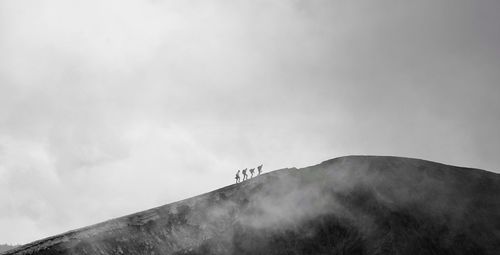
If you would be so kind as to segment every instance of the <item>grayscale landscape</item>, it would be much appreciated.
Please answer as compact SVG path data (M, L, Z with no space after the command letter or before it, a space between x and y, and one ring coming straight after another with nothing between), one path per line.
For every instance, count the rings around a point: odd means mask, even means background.
M487 254L494 255L500 253L500 175L483 170L457 167L416 159L392 157L360 156L350 156L329 160L310 167L281 169L198 196L72 231L31 243L5 253L5 255L44 254L193 254L381 254Z
M500 0L489 0L145 0L0 0L0 254L157 255L169 254L400 254L499 254L500 94Z

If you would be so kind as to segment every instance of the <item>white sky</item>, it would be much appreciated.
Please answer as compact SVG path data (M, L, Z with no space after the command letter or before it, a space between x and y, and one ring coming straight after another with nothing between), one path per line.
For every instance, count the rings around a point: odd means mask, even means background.
M23 243L93 223L182 199L231 184L236 170L264 163L265 170L312 165L331 158L352 154L397 155L422 158L450 164L500 171L500 84L500 1L423 0L419 1L310 1L288 0L250 1L222 0L218 1L104 0L75 1L3 0L0 4L0 243Z

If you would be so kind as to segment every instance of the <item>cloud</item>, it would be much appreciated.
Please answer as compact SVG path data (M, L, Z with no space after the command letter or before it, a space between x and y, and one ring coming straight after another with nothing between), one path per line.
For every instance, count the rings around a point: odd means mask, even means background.
M500 136L494 136L500 124L496 117L498 82L498 3L485 1L472 4L464 1L436 3L427 0L405 5L392 1L353 3L334 1L231 1L194 1L181 3L170 1L3 1L0 5L0 174L0 211L9 212L1 218L39 227L16 236L0 231L0 242L24 242L119 215L198 194L230 183L235 170L264 163L267 170L296 165L300 167L345 154L386 154L418 157L460 165L496 170L499 163L495 153L500 149Z

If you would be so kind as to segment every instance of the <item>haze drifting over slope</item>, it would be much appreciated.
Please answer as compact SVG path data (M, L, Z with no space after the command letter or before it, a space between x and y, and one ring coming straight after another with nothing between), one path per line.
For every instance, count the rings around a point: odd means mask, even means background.
M359 154L404 155L497 171L500 164L497 154L500 150L499 89L500 2L496 1L418 1L409 3L397 1L216 1L31 1L0 1L0 243L23 243L102 220L188 197L229 184L236 169L264 163L266 169L308 165L336 155Z
M130 255L157 254L189 255L254 254L282 255L287 254L347 254L351 255L428 254L452 254L456 255L485 254L497 255L500 251L500 202L497 198L500 191L500 175L482 170L456 167L422 160L394 157L352 156L332 159L310 167L282 169L265 174L252 179L191 198L136 213L51 237L28 244L13 250L4 255L61 255L126 254Z

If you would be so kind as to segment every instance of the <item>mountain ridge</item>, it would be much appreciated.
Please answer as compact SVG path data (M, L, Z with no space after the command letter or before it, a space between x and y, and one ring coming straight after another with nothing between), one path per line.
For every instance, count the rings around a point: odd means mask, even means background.
M500 249L495 243L500 237L500 205L494 196L499 191L500 175L480 169L464 168L418 159L384 156L345 156L324 161L319 164L303 168L284 168L267 173L239 184L234 184L193 197L70 231L30 243L9 251L3 254L148 254L258 254L270 249L276 254L307 254L308 249L318 251L328 250L332 254L342 254L342 249L347 249L352 254L390 254L408 250L413 245L427 245L432 250L445 251L437 254L453 251L457 236L471 243L472 247L458 247L470 254L492 254ZM480 229L470 229L473 225L464 223L464 217L471 213L469 206L480 211L478 217L473 217ZM421 234L428 232L436 237L437 242L422 239ZM286 250L286 243L290 240L296 240L296 250ZM389 241L399 239L398 231L409 240ZM491 222L484 222L483 216L492 217ZM304 229L311 231L310 236L301 234ZM260 239L260 233L264 233L269 239ZM277 246L268 240L277 238ZM407 233L407 229L415 229L415 233ZM484 236L483 231L490 233L491 237ZM322 236L333 237L324 241ZM322 248L313 243L323 243ZM323 230L323 236L317 235Z

